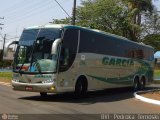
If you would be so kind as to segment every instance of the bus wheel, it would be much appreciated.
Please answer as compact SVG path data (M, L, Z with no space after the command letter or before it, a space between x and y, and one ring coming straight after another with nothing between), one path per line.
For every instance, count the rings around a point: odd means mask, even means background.
M144 75L141 79L140 83L140 87L142 88L139 89L143 90L145 87L145 78Z
M45 92L40 92L41 97L46 97L47 95L47 93Z
M134 81L133 90L136 91L140 90L140 85L139 78L137 77L135 77Z
M82 77L78 79L75 86L75 90L74 94L76 98L84 97L86 94L88 86L87 79L84 77Z

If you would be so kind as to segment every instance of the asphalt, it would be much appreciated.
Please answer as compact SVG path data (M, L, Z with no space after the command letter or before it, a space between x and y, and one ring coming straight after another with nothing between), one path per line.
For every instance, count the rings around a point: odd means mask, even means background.
M134 93L135 98L144 102L156 105L160 106L160 100L154 99L154 96L153 98L149 97L150 98L143 96L144 93L148 94L146 93L151 93L156 91L160 91L160 84L155 84L153 85L151 86L153 87L150 86L151 89L147 89L142 91L138 91Z
M63 119L61 118L70 119L82 119L84 115L88 114L92 114L88 118L94 119L92 118L99 118L102 113L105 114L125 114L123 113L132 114L146 114L159 113L160 109L160 106L154 105L147 103L145 103L135 98L134 97L132 90L128 88L118 89L109 89L101 91L91 92L89 92L85 98L81 99L76 99L74 98L72 93L55 94L51 94L44 98L40 97L39 93L22 92L18 91L13 91L11 87L10 86L0 85L0 114L10 114L27 115L26 118L29 119L28 117L35 119L43 118L43 116L47 117L51 115L55 115L58 114L58 116L52 116L47 119L55 117L57 119ZM153 86L146 88L149 89L157 88L160 86ZM66 114L73 115L71 116L63 116ZM97 115L96 117L93 115Z

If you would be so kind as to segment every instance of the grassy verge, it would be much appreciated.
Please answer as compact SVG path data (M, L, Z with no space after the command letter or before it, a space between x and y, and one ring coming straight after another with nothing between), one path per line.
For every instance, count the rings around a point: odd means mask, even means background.
M154 76L155 78L159 78L160 80L160 70L154 70Z
M160 84L160 80L154 80L153 83L156 84Z
M10 83L12 78L12 72L0 72L0 82L6 82Z
M160 70L154 70L154 78L156 79L160 79ZM153 83L156 84L160 84L160 80L154 80Z

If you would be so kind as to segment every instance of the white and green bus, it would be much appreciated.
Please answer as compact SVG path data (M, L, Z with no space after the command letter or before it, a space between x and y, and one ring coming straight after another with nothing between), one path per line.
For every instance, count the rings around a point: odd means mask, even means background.
M149 46L131 41L123 37L103 32L98 30L94 30L77 26L67 25L61 25L49 24L49 25L29 27L24 30L19 41L14 43L18 43L16 52L14 56L13 69L13 76L12 85L14 90L22 91L39 92L43 96L47 95L47 93L52 93L73 92L77 95L84 95L87 91L94 90L100 90L108 88L131 87L131 86L135 89L142 89L146 85L153 81L154 53L154 49Z

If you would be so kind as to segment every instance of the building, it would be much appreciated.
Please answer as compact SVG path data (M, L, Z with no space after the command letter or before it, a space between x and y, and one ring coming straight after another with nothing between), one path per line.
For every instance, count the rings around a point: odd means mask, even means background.
M15 51L13 48L9 48L8 51L8 53L6 57L1 56L3 55L3 50L1 48L0 53L0 57L2 61L2 59L5 60L13 60L15 58L13 58Z

